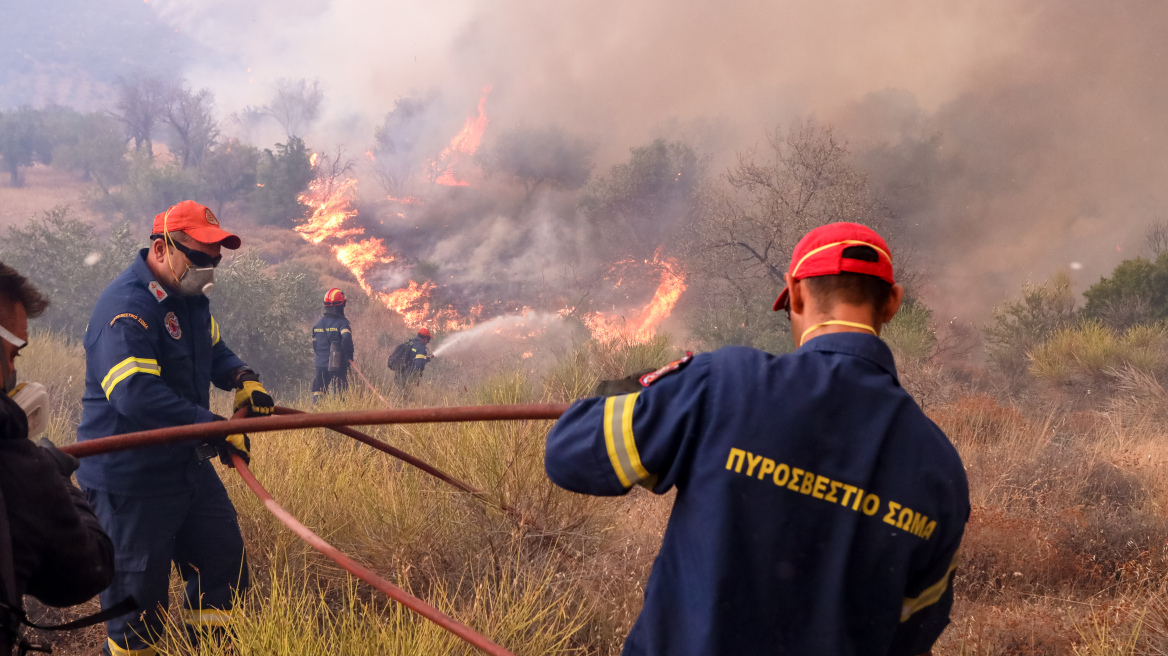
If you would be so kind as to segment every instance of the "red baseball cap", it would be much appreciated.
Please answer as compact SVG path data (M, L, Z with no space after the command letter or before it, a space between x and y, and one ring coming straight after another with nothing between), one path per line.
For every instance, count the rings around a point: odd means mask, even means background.
M191 200L185 200L169 208L166 212L158 214L154 219L152 234L163 234L167 232L183 232L195 240L205 244L220 244L225 248L232 250L237 249L241 246L241 238L220 228L218 220L210 209L203 205Z
M432 338L432 334L427 328L423 327L424 328L419 329L418 334L420 336L428 338Z
M895 283L890 250L883 238L873 230L860 224L847 222L839 222L821 226L809 232L799 241L794 250L788 272L795 281L817 276L836 275L847 272L877 276L891 284ZM844 256L844 250L854 246L868 246L877 252L877 261L873 262ZM788 306L789 290L785 287L772 307L775 312Z

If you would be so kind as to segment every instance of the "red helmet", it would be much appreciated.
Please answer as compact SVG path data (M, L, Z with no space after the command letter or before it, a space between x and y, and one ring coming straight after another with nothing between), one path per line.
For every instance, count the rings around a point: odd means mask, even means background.
M336 288L332 288L325 294L324 301L324 306L329 307L344 306L346 303L346 297L340 289Z
M418 332L418 336L427 338L428 339L432 339L432 334L427 328L423 327Z

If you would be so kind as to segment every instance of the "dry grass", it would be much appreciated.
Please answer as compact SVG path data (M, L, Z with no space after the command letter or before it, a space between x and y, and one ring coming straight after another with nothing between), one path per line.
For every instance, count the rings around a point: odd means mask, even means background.
M7 175L0 182L0 229L22 225L31 217L58 205L70 205L75 215L88 222L98 223L100 218L89 210L88 198L93 191L93 183L81 181L75 173L57 170L43 165L37 165L23 170L24 186L15 188L9 187Z
M516 506L548 530L521 527L493 506L462 495L376 451L320 429L254 436L254 471L277 500L302 521L345 552L520 654L616 654L640 607L643 588L667 518L670 500L637 490L625 498L601 499L569 494L549 484L543 472L542 453L547 421L377 428L368 431L488 491L492 497ZM1117 374L1115 393L1100 409L1069 412L1055 399L1017 408L988 396L964 395L932 407L929 412L957 446L968 468L973 510L963 550L953 622L936 647L936 655L1079 654L1168 654L1168 595L1162 582L1168 572L1168 451L1164 450L1163 410L1168 394L1154 379L1133 368ZM229 471L221 472L239 511L257 585L241 600L249 612L235 622L233 653L470 653L433 627L350 578L279 525ZM564 355L558 365L539 377L520 371L500 372L474 387L443 380L441 369L416 393L415 404L510 402L573 397L616 369L656 365L674 355L664 342L639 347L590 345ZM59 399L51 435L60 442L71 441L83 363L80 348L52 335L36 334L20 367L21 375L48 383ZM328 398L315 408L322 411L382 407L382 401L357 381L345 399ZM92 653L102 638L99 630L77 634L58 643L62 654ZM167 653L184 653L181 631L168 634ZM309 407L306 397L282 404ZM375 385L387 385L376 366Z

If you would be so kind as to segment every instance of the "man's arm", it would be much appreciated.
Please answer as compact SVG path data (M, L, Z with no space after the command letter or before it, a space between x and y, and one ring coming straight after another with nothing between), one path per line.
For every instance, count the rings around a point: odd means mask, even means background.
M51 457L27 439L5 439L0 447L0 476L13 536L13 557L18 576L26 581L25 592L52 606L68 606L78 604L92 597L109 585L114 569L112 543L101 527L81 492L60 471Z
M239 387L237 376L240 371L247 368L246 364L228 347L222 339L217 321L212 317L212 364L211 375L212 383L221 390L229 391Z
M544 466L552 482L571 491L595 495L622 495L638 483L660 494L665 492L676 483L682 472L678 456L687 439L700 437L705 415L709 361L709 354L696 357L686 368L662 377L639 392L614 396L583 399L574 403L548 434Z
M928 560L910 583L902 604L900 623L894 634L890 655L912 656L931 653L931 648L948 624L954 600L953 579L960 562L960 545L969 513L968 496L966 492L964 504L953 516L949 523L951 527L941 537L941 541Z
M343 324L340 330L341 343L343 360L346 364L354 358L355 350L351 327L347 319Z
M135 321L122 319L100 327L87 356L88 364L101 378L102 391L118 413L131 419L144 429L213 421L217 418L208 410L179 396L161 377L162 373L156 350L145 328Z

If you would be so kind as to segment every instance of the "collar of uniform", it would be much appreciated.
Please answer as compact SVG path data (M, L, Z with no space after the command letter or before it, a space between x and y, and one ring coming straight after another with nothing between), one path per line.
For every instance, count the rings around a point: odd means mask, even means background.
M135 273L145 286L152 282L156 282L156 278L146 262L147 255L150 249L144 248L139 251L138 256L135 260L132 267ZM170 294L169 288L166 293Z
M888 372L900 384L893 356L887 345L879 337L867 333L853 332L838 332L816 336L806 342L800 350L811 350L823 352L844 354L862 358L870 361Z

